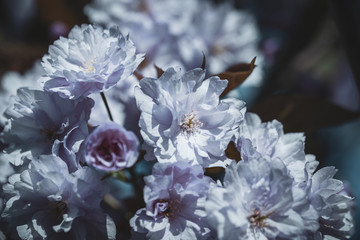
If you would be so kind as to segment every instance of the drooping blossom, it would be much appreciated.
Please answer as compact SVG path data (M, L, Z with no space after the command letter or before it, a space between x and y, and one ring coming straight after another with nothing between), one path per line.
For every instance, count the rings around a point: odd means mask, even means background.
M344 190L344 186L342 181L333 178L337 171L334 167L324 167L313 173L314 169L308 171L309 175L309 179L307 183L307 194L312 204L319 214L319 220L320 228L315 234L307 236L310 238L315 236L318 239L350 239L354 232L354 221L353 214L351 210L351 205L353 204L354 198L350 197Z
M164 69L173 66L181 66L187 70L200 67L204 53L207 59L209 72L215 74L223 71L234 64L242 62L247 62L257 55L257 65L261 66L263 57L257 49L257 44L259 40L259 35L255 21L251 14L244 11L235 10L230 4L225 2L215 5L205 0L186 0L179 4L177 0L135 0L131 1L123 0L95 0L85 8L85 12L89 17L91 21L109 26L115 24L129 33L138 49L147 53L147 63L153 63ZM244 84L257 85L262 82L262 70L259 66Z
M320 227L317 222L318 216L305 196L305 192L295 186L292 177L289 176L286 168L282 161L276 159L271 162L261 158L248 161L241 161L237 163L233 162L226 170L224 180L224 187L217 187L210 190L205 206L209 223L217 232L218 239L225 239L229 240L236 239L252 240L259 239L303 239L304 234L309 231L314 232ZM305 217L301 214L305 212L307 213Z
M132 74L143 59L143 55L134 53L137 51L128 36L124 37L117 26L109 29L103 29L101 26L85 25L75 26L70 32L68 38L61 37L49 47L49 54L44 56L42 64L47 74L43 79L43 86L45 90L58 93L65 98L76 99L80 97L85 97L92 93L98 93L106 90L116 85L117 82L127 78Z
M204 175L202 167L198 165L192 166L183 162L166 164L162 163L154 164L152 175L145 177L144 198L146 204L146 208L139 209L130 221L133 239L208 239L211 235L211 230L207 224L204 203L212 181L210 178Z
M112 122L108 122L98 127L90 134L85 142L85 159L87 164L99 169L106 171L116 171L130 167L136 162L139 154L138 150L139 142L135 134Z
M30 151L33 156L38 156L42 154L49 154L53 153L61 157L65 160L70 159L69 156L77 153L81 142L88 136L88 130L87 121L94 103L92 99L86 98L82 100L71 100L62 98L56 93L51 93L38 90L33 90L26 88L20 88L17 92L17 96L11 99L11 103L5 113L7 120L7 124L0 136L1 140L9 146L4 151L8 153L18 150L22 152ZM67 162L71 171L75 171L79 166L77 162Z
M140 87L135 88L135 97L141 113L139 125L141 129L141 133L146 143L153 151L159 162L168 162L185 161L194 165L199 164L205 167L227 159L224 152L237 129L245 111L245 102L235 99L229 99L219 100L219 96L227 85L227 81L214 77L205 80L205 71L201 69L195 69L184 73L178 68L168 68L159 79L149 78L143 78L140 82Z
M87 167L82 168L71 174L69 173L67 165L59 158L53 155L42 155L37 158L32 159L30 163L29 168L21 173L12 175L9 179L9 183L4 185L3 190L6 204L1 216L2 230L6 230L6 235L14 239L115 239L116 232L114 223L110 217L104 212L100 206L100 202L109 189L105 182L100 180L101 176L93 170Z

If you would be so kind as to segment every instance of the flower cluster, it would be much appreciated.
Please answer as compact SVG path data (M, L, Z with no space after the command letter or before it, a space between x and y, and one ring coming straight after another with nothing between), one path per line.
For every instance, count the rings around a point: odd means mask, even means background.
M3 112L3 126L0 133L1 149L0 159L2 167L1 178L2 189L0 193L1 211L0 227L7 237L14 239L116 239L117 230L114 221L102 206L103 198L109 194L111 187L108 181L102 180L107 172L132 167L139 155L138 149L139 141L135 134L114 123L106 123L98 127L89 125L89 121L96 112L92 111L95 101L87 96L92 93L100 93L113 87L120 81L128 82L128 80L142 60L142 54L135 54L136 50L129 38L122 35L117 27L105 29L99 26L83 25L74 27L67 38L60 38L49 49L49 54L43 57L42 67L38 65L23 77L14 76L20 79L17 91L6 102L8 106ZM14 93L13 88L3 88L5 94ZM11 78L8 73L5 80Z
M89 168L82 168L71 174L70 174L66 165L62 160L55 156L46 155L42 155L37 158L33 158L27 170L25 170L20 174L14 174L9 179L9 183L4 185L3 189L6 202L5 208L1 216L7 223L6 227L8 228L12 238L31 239L40 239L44 238L55 239L98 239L100 238L115 239L115 225L111 218L101 209L100 204L103 195L109 191L105 183L101 182L95 171Z
M42 60L42 73L31 77L34 82L42 81L42 86L24 83L8 101L2 119L4 125L0 133L0 165L4 167L0 175L1 190L0 195L0 232L13 239L242 239L348 239L354 233L352 210L353 199L345 190L342 182L334 178L336 171L333 167L325 167L317 170L318 162L314 155L305 154L305 138L303 133L284 133L282 124L278 121L264 122L256 114L247 112L246 103L236 98L222 98L229 81L214 75L208 77L207 73L221 71L240 60L239 55L253 54L253 40L236 45L239 36L250 35L250 39L256 38L252 28L241 33L234 30L239 21L244 22L248 18L225 5L214 6L202 0L188 1L180 7L177 0L99 1L87 8L88 13L100 21L115 22L119 25L106 29L97 25L74 26L67 38L62 37L53 44ZM158 77L144 75L147 71L135 72L143 59L143 54L137 54L136 46L150 55L146 63L160 63L164 69L156 68ZM200 48L207 57L209 67L196 68L202 57L198 52ZM233 145L242 160L230 159L226 152ZM129 31L134 43L119 30ZM194 29L186 29L190 22ZM215 175L214 170L225 174ZM105 105L98 105L101 98Z

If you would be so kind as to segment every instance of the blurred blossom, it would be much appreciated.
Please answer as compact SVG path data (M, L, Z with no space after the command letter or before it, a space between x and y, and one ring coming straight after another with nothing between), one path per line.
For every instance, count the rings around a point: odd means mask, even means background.
M133 230L132 235L133 239L209 239L211 231L208 225L207 226L204 204L212 180L208 177L204 175L202 167L198 165L192 166L183 162L168 164L157 163L153 169L152 175L145 177L144 198L146 204L146 208L139 209L130 221L130 224Z
M117 82L127 78L132 74L143 59L141 54L135 54L136 49L128 36L124 37L116 26L109 29L104 29L100 26L86 25L85 24L80 27L76 25L70 32L68 38L61 37L49 47L49 54L44 56L42 64L47 74L43 80L43 87L48 91L57 92L64 98L76 99L81 97L85 97L92 93L98 93L106 90L116 85Z
M215 164L221 163L227 159L224 152L236 132L246 110L244 102L237 99L229 99L219 100L219 96L223 91L227 85L227 81L214 77L205 80L205 71L199 68L184 73L178 68L169 68L165 72L159 79L149 78L143 78L140 82L140 87L135 88L135 95L138 107L141 111L141 115L139 125L141 129L141 133L148 147L147 151L152 151L159 162L168 162L185 161L194 165L199 164L205 167Z
M147 56L146 60L148 64L153 63L164 69L178 65L187 70L200 67L204 53L207 58L209 73L214 74L221 72L231 66L241 62L250 62L253 57L257 56L257 65L262 65L262 55L257 49L259 34L254 19L249 13L236 10L229 4L225 2L218 5L213 5L209 1L197 0L187 0L180 3L176 0L138 0L130 1L124 0L120 1L112 0L95 0L85 8L85 12L93 22L108 25L116 24L124 31L129 33L137 48L142 52L146 52ZM256 69L244 85L260 85L263 71L261 67Z
M112 219L104 213L100 206L100 202L108 190L108 186L104 182L100 180L101 176L94 171L87 167L80 169L70 175L67 166L61 159L55 156L47 155L43 155L36 158L32 159L28 169L19 174L12 175L9 179L9 183L4 185L3 190L6 203L5 208L1 215L3 223L2 227L12 239L115 239L116 229Z
M301 237L307 230L316 231L318 227L316 211L311 207L310 203L304 196L305 193L294 185L292 177L288 175L286 167L280 160L276 159L270 163L264 159L261 158L248 161L233 162L226 170L224 181L224 187L211 188L205 206L209 223L217 232L218 239L242 239L246 240L251 239L305 239ZM302 212L306 212L306 215L301 215Z
M106 171L117 171L126 168L128 168L135 164L139 154L138 150L139 142L134 133L126 130L118 124L112 122L108 122L98 127L90 134L85 142L85 159L87 164L96 168Z
M360 104L360 97L356 81L354 77L351 69L347 62L347 60L343 55L341 59L341 66L336 72L332 73L333 81L330 91L331 91L331 97L332 101L341 106L352 111L358 111Z
M0 125L5 123L6 119L2 115L5 110L8 107L10 95L16 95L17 89L21 87L31 87L32 89L36 89L41 90L40 78L45 72L40 63L40 61L36 61L31 69L27 71L23 76L17 72L6 72L2 77L1 82L0 80L1 85L0 90L0 100L2 103L0 106Z
M55 40L62 36L64 36L68 35L69 30L66 25L66 24L60 21L56 21L52 23L51 23L49 32L50 38L50 39Z
M278 39L274 38L270 38L270 39L265 40L263 44L262 43L262 47L266 61L269 65L273 65L275 63L275 59L276 55L280 48L280 44Z
M9 145L4 151L8 153L18 150L22 152L30 151L34 157L44 154L49 154L53 153L60 156L65 160L74 155L78 152L80 144L88 135L88 131L87 122L89 118L90 112L94 104L93 100L86 98L80 101L61 98L57 93L51 93L25 88L20 88L17 92L17 96L11 99L11 103L4 115L8 120L4 130L0 135L0 138L4 143ZM68 164L72 172L80 166L78 162L69 161Z

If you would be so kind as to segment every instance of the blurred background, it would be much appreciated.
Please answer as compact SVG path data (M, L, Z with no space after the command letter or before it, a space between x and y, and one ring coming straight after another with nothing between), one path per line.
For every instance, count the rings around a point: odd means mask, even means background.
M234 7L249 12L253 15L260 34L258 45L259 52L263 55L261 84L247 86L237 89L240 96L247 102L249 111L257 112L265 122L276 118L283 123L286 132L304 131L306 135L306 152L316 155L322 166L333 165L339 170L336 177L344 181L356 199L357 205L360 206L360 188L357 184L360 180L360 121L359 117L360 57L360 1L352 0L291 0L231 0ZM90 22L83 10L91 0L0 0L0 78L10 70L22 73L31 68L36 60L40 59L48 50L48 46L61 36L67 36L72 26ZM360 209L355 207L356 229L360 229ZM356 233L352 239L360 239L360 234ZM219 0L213 1L217 3L225 2Z

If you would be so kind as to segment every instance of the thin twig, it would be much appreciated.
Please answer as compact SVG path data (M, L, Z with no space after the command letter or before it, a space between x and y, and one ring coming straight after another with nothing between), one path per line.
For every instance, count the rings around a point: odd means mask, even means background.
M113 119L109 106L104 93L102 92L100 92L100 94L104 103L109 116L110 120L113 121Z

